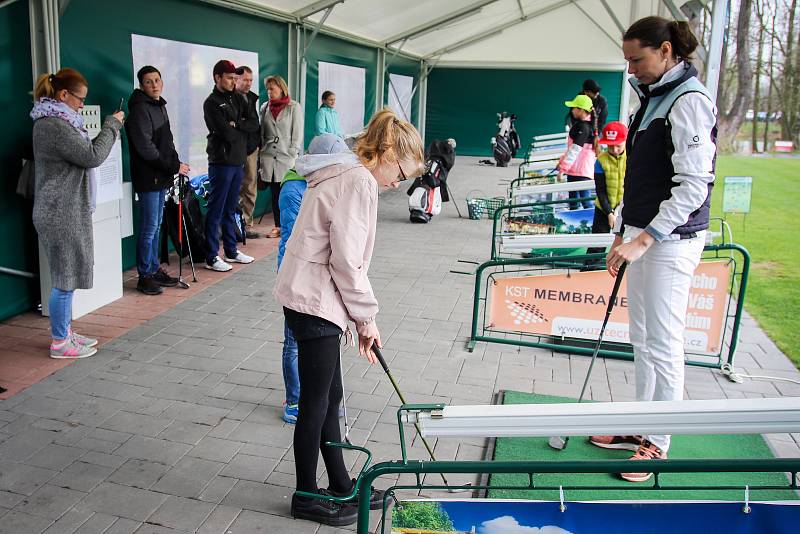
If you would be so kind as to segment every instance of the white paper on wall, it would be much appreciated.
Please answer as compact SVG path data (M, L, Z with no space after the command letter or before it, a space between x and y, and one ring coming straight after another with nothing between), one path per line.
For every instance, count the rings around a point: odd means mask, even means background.
M396 74L389 74L388 99L389 106L401 117L410 122L411 120L412 96L414 77Z

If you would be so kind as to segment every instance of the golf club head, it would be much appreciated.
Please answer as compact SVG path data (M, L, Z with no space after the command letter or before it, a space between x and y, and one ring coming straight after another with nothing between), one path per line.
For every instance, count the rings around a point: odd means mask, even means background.
M465 492L472 491L472 485L471 483L467 483L462 486L448 488L448 493L461 493Z
M568 441L568 437L566 438L558 436L554 436L549 438L548 445L552 448L556 450L564 450L567 446Z

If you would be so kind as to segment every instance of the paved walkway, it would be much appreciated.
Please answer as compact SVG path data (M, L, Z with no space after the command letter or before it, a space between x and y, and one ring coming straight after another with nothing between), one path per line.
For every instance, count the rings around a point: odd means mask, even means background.
M280 363L283 318L270 293L275 277L275 256L268 255L105 344L97 356L69 365L0 404L0 533L209 534L339 532L289 518L289 502L294 484L291 428L280 421L283 387ZM480 344L474 353L465 352L472 302L472 277L449 273L459 259L486 260L491 229L487 221L458 220L451 204L430 225L409 224L403 189L384 194L379 210L379 234L370 277L383 308L378 320L389 364L410 402L491 403L494 393L505 388L576 397L589 360L540 350ZM379 367L370 367L349 348L343 356L352 441L369 446L378 461L399 458L395 412L399 402ZM688 368L686 398L721 398L800 395L800 387L786 383L748 380L737 386L714 371ZM800 378L797 371L748 317L738 358L743 372ZM462 199L474 188L489 194L503 194L499 179L513 177L516 170L475 166L475 158L462 157L449 180L456 198ZM628 362L598 360L590 387L593 399L631 400L633 396L632 365ZM438 458L481 459L487 451L482 439L442 440L435 445ZM776 454L798 456L800 435L779 435L769 440ZM414 442L412 457L426 458L422 445ZM393 480L381 479L379 485L388 486Z

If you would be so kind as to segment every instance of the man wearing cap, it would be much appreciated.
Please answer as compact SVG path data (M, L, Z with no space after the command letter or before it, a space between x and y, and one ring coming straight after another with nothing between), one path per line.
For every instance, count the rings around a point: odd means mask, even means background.
M237 250L234 214L237 208L247 154L248 134L259 131L258 119L248 114L246 98L236 91L236 67L229 60L221 60L216 63L213 69L214 88L203 104L205 122L209 132L207 137L208 171L211 190L208 202L205 226L207 251L206 268L222 272L231 270L231 263L251 263L253 258ZM225 261L218 256L220 225L222 229Z
M248 134L246 151L247 155L244 167L244 176L241 187L240 196L240 203L245 226L246 238L251 239L264 237L253 228L253 215L257 194L258 151L260 144L260 132L256 131ZM253 79L252 70L247 66L240 66L237 70L236 91L245 97L247 104L248 119L254 119L258 124L258 104L259 96L251 90Z

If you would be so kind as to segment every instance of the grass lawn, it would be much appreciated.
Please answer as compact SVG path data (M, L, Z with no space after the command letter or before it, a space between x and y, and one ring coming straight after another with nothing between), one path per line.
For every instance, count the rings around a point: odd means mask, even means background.
M751 275L745 299L745 308L755 317L759 324L793 362L800 368L800 265L800 242L796 243L794 239L800 239L797 202L800 197L800 157L795 159L719 156L717 164L717 181L712 200L712 215L721 217L724 175L753 176L754 183L751 210L744 223L742 215L727 215L735 242L746 247L751 254Z

